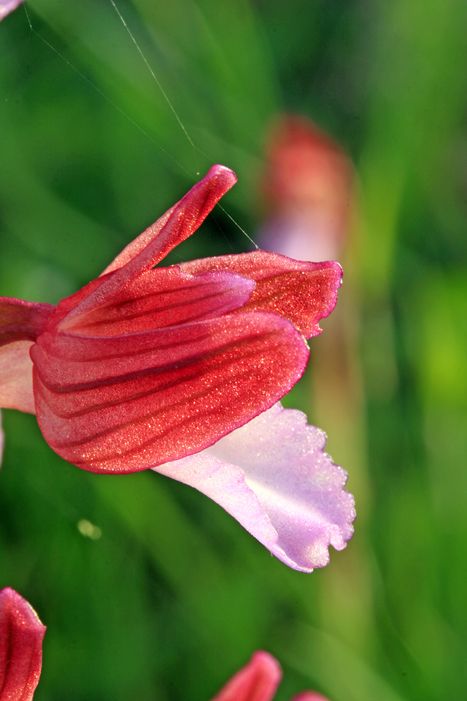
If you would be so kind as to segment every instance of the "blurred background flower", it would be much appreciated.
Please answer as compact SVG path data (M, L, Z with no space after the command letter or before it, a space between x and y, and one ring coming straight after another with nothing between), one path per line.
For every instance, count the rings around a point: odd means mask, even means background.
M311 120L292 115L288 115L276 121L266 144L265 165L261 186L266 211L265 220L258 235L258 246L296 259L318 261L339 260L350 228L350 217L353 200L353 174L351 162L339 145L315 126Z
M117 4L189 134L191 144L141 59L111 3L88 0L65 5L57 0L35 0L21 5L0 24L0 150L0 294L54 303L94 278L129 241L176 201L214 161L235 169L240 181L199 233L172 252L170 262L248 250L250 243L228 215L252 236L265 221L258 188L266 168L265 147L278 115L286 113L309 119L347 154L356 171L345 246L338 255L346 271L335 314L323 322L324 333L315 340L312 366L288 403L309 412L310 421L327 431L329 454L348 470L359 513L354 538L345 552L332 553L330 566L309 576L286 569L216 506L189 488L152 473L118 477L87 475L49 453L32 416L3 411L6 442L0 480L0 586L13 586L37 605L49 627L43 650L47 661L35 700L102 701L209 699L255 649L266 648L280 659L286 674L275 698L286 701L303 688L315 688L333 701L430 701L463 697L466 685L467 619L465 601L467 360L466 57L467 6L463 0L396 0L391 3L226 0L174 0L168 6L149 0L122 0ZM343 339L329 348L328 336Z

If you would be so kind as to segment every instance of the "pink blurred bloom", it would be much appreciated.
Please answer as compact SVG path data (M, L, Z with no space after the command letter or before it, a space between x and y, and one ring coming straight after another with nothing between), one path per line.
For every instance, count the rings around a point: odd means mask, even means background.
M328 544L340 549L352 535L353 499L343 488L346 474L323 453L324 434L306 425L302 416L273 405L299 380L310 354L305 339L320 333L319 320L333 311L341 278L341 267L334 263L303 263L264 251L199 260L167 268L153 268L175 246L193 233L236 179L232 171L217 165L177 204L122 251L101 276L56 307L0 297L0 406L36 413L44 438L60 456L86 470L108 473L127 473L151 468L196 487L218 502L285 563L304 571L326 564ZM278 444L279 434L287 444Z
M266 652L257 650L253 655L249 663L234 675L214 698L212 701L272 701L282 677L281 669L276 659ZM317 692L306 691L295 696L290 701L329 701Z
M351 162L339 145L307 119L295 116L287 116L279 120L269 137L266 148L266 166L261 185L267 211L266 218L259 235L260 246L268 250L272 250L299 260L334 260L339 257L349 226L353 184L353 170Z
M0 21L6 17L6 16L19 6L23 0L0 0Z
M38 684L42 665L42 642L46 628L42 624L32 607L18 594L10 588L4 588L0 593L0 701L30 701Z

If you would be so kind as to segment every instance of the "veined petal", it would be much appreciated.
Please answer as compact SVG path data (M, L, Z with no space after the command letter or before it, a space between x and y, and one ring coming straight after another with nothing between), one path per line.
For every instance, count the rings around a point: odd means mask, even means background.
M274 312L288 319L308 338L321 333L319 321L329 315L334 308L337 300L337 291L342 281L342 269L338 263L330 262L317 263L296 261L281 255L265 251L255 251L250 253L235 255L229 255L196 260L181 264L181 270L196 275L210 271L221 270L235 272L256 281L256 287L249 302L242 310L261 310Z
M324 450L326 439L325 434L317 428L307 425L305 415L299 411L283 409L279 403L200 453L157 467L157 471L194 487L214 500L233 516L277 557L292 568L306 572L326 565L329 560L328 546L332 545L338 550L343 549L353 533L352 523L355 518L354 501L352 495L343 489L348 477L342 468L334 464Z
M262 651L258 651L253 654L249 663L234 675L214 698L212 701L271 701L280 682L282 677L281 669L276 659L266 652Z
M24 412L35 413L32 377L32 362L29 351L34 342L23 340L0 346L0 407L17 409Z
M42 624L32 607L18 594L10 588L6 588L0 591L0 701L30 701L38 684L42 663L42 641L46 628Z
M308 358L308 349L302 337L288 321L274 314L262 312L248 312L195 323L115 337L91 337L64 333L43 333L31 350L34 367L34 391L38 421L45 439L58 454L78 466L96 472L133 472L183 457L203 449L273 405L301 376Z
M59 305L59 309L64 308L70 319L82 313L105 305L125 287L145 271L151 269L167 255L169 251L194 233L220 199L237 181L235 174L227 168L217 165L211 168L206 176L200 181L173 207L155 223L124 249L98 279L75 295Z
M329 701L328 697L325 697L317 692L311 691L306 691L300 693L292 698L291 701Z
M60 331L70 331L74 333L97 336L114 336L133 333L200 321L211 318L219 317L238 309L248 302L255 287L255 282L230 272L221 272L207 273L196 277L182 272L178 266L168 268L159 268L146 271L127 285L104 305L69 319L65 318L60 325Z

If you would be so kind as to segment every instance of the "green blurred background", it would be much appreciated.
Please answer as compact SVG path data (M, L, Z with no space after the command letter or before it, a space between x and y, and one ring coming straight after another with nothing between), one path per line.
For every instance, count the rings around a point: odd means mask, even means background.
M177 200L216 161L234 168L240 183L224 198L223 207L253 237L260 220L257 183L267 131L274 115L285 110L311 117L345 146L358 169L360 218L347 262L336 323L344 325L355 384L346 397L319 347L327 333L313 341L319 357L286 403L307 410L310 420L328 432L328 452L349 471L349 489L356 494L358 517L354 538L343 553L331 552L331 565L308 576L285 568L214 503L189 488L150 472L124 477L90 475L63 461L47 447L32 416L3 411L6 445L0 477L0 587L11 585L31 602L47 626L43 673L36 701L207 701L258 647L267 649L279 658L286 675L276 699L284 701L305 687L319 690L333 701L459 701L467 689L467 426L467 203L467 56L465 0L396 0L374 3L363 0L171 0L118 0L118 6L190 136L184 133L108 0L35 0L27 3L32 29L22 6L0 24L0 294L54 303L97 276L114 255ZM248 249L250 242L219 207L200 231L172 254L169 262Z

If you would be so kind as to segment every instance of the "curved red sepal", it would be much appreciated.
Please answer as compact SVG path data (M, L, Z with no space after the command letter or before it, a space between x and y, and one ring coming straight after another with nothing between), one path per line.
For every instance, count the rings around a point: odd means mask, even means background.
M46 628L42 624L32 607L18 594L10 588L6 588L0 591L0 701L30 701L38 684L42 663L42 641Z
M250 253L235 255L229 255L196 260L181 264L181 269L193 275L219 270L234 272L254 280L256 287L249 302L241 310L261 310L274 312L290 320L307 339L320 333L319 321L329 315L334 308L337 300L337 291L342 281L342 270L339 264L334 262L325 262L319 263L296 261L281 255L265 251L255 251Z
M194 185L188 193L172 208L124 249L106 269L101 276L74 295L60 302L58 310L62 319L67 316L69 320L75 316L104 305L144 272L151 269L159 262L176 246L194 233L224 194L237 182L234 172L224 166L214 165L203 179Z

